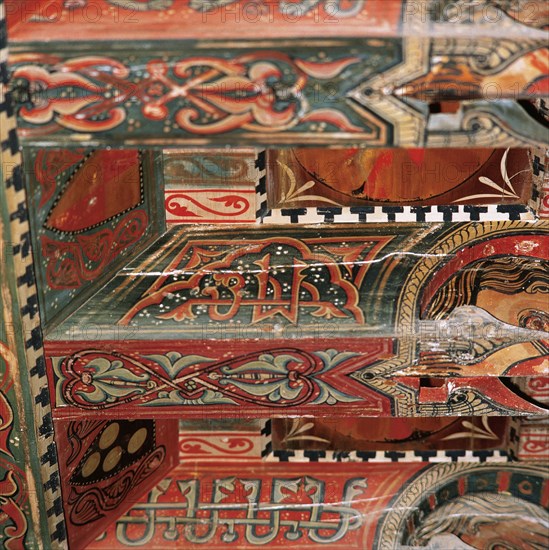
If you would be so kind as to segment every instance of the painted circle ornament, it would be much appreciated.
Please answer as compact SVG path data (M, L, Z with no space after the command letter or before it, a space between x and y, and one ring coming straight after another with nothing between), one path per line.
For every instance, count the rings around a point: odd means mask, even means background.
M387 507L387 511L378 525L376 536L378 550L393 550L409 548L437 548L509 550L521 550L525 548L547 548L549 544L549 518L548 505L549 473L543 465L527 464L487 464L445 463L430 465L406 485Z

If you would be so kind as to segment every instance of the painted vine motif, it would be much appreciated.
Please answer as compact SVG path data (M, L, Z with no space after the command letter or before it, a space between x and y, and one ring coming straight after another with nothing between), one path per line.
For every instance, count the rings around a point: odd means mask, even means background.
M184 411L188 418L215 418L239 410L243 414L263 418L282 408L289 413L326 413L338 418L346 418L350 415L387 416L431 416L544 414L544 409L526 400L494 376L477 375L469 379L466 367L458 377L445 375L444 383L433 387L420 383L420 376L404 372L392 377L373 376L369 373L381 369L387 370L400 358L395 353L395 341L390 339L347 339L337 341L342 351L320 351L311 339L299 349L284 348L284 341L265 349L265 342L248 342L246 348L254 350L247 354L227 342L223 354L205 341L189 341L177 352L167 352L179 346L167 340L136 354L136 348L148 346L142 342L102 342L108 348L122 351L104 351L91 349L83 342L66 342L49 346L48 363L56 389L55 400L58 416L65 418L86 415L117 415L116 410L127 410L140 417L155 414L174 419ZM194 351L197 346L206 347L213 354L209 357L197 356ZM414 365L408 367L413 373Z
M205 190L200 193L200 197L195 196L200 192L195 189L192 193L180 191L167 193L165 203L167 214L177 218L193 218L197 221L202 221L212 219L217 220L220 218L237 219L245 213L249 211L251 207L250 200L242 194L222 194L219 196L214 192ZM250 192L251 197L255 197L255 191Z
M259 453L258 446L259 437L254 431L250 434L226 434L220 438L213 430L204 432L190 432L186 435L180 436L179 447L180 454L179 455L181 461L187 461L198 457L202 460L210 459L208 460L230 459L243 460L247 459L256 460Z
M24 550L25 546L25 539L28 529L27 512L26 508L27 502L25 473L15 466L15 464L0 457L0 541L7 550Z
M135 471L128 472L109 487L87 489L82 491L74 488L67 497L66 504L70 510L70 519L73 524L79 526L87 525L102 518L120 506L131 491L135 489L156 471L165 458L165 452L163 447L159 447L156 451L144 460Z
M278 7L281 13L289 17L297 17L306 15L316 8L322 5L328 14L335 17L337 16L342 18L353 17L357 15L363 10L366 0L279 0ZM241 0L191 0L190 5L191 9L205 12L217 10L220 8L234 4Z
M281 408L306 404L310 405L348 403L362 400L335 388L326 376L331 371L353 363L358 358L358 354L329 350L309 353L299 349L272 349L267 353L258 352L222 361L196 355L185 355L175 352L145 356L138 359L128 355L91 350L79 353L67 358L54 360L54 368L64 380L61 392L66 403L83 409L102 410L134 403L149 406L198 405L205 406L249 404L266 407Z
M106 267L119 257L122 252L138 242L144 235L148 225L148 218L146 213L142 211L137 211L121 219L113 229L107 229L88 235L78 235L75 242L65 242L53 239L45 235L41 238L42 256L46 264L46 283L49 288L55 290L62 290L80 288L84 283L93 281L103 274Z
M331 11L333 15L337 15L341 17L352 17L361 12L364 6L365 0L282 0L278 5L278 9L284 14L290 16L305 15L315 8L320 4L324 4L326 10ZM129 6L127 0L105 0L110 4L117 7L138 11L159 10L167 10L174 7L175 9L174 0L133 0ZM213 11L240 1L241 0L190 0L189 6L191 9L203 12ZM77 9L86 7L89 0L64 0L64 7L68 9Z
M22 121L31 126L37 125L54 131L59 128L92 133L110 131L124 124L129 131L136 130L127 106L130 98L140 110L139 115L152 122L171 120L185 133L206 136L238 130L256 133L269 133L314 127L331 128L367 136L371 131L362 120L352 121L358 111L339 105L313 105L305 96L305 90L342 77L346 69L363 61L359 56L337 56L322 61L291 57L281 51L255 51L229 59L214 54L175 59L168 62L158 59L146 60L146 71L137 83L132 82L135 69L119 59L96 55L62 61L58 57L54 73L48 69L53 57L37 55L35 64L16 67L13 73L13 85L22 104L19 113ZM58 93L34 98L32 90L45 84L47 89Z
M26 473L17 465L22 463L22 455L15 446L14 430L19 429L20 421L12 405L16 400L13 388L13 377L17 372L17 361L11 350L0 339L0 542L7 550L23 550L29 525L27 520L28 508L28 502Z
M163 152L163 171L165 184L164 203L166 210L166 222L170 224L183 223L256 223L257 217L257 193L256 186L260 177L256 165L256 153L250 149L237 149L229 153L223 148L215 149L179 149Z

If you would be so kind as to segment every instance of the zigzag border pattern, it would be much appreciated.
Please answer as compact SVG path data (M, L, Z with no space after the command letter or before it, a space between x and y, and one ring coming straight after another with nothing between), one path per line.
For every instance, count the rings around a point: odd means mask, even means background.
M29 374L31 391L34 398L34 420L37 427L37 446L39 452L47 520L52 544L55 548L66 548L66 534L61 494L56 445L54 439L53 425L43 349L41 329L31 247L26 199L20 153L16 130L16 122L15 113L11 104L11 93L6 93L0 107L0 127L2 131L0 144L5 171L4 194L9 211L11 242L17 285L18 299L25 343L25 349ZM0 85L3 89L8 79L7 61L8 55L4 1L0 0Z
M267 203L266 176L266 150L261 150L257 152L255 166L257 171L256 190L256 221L261 223L262 219L270 214Z

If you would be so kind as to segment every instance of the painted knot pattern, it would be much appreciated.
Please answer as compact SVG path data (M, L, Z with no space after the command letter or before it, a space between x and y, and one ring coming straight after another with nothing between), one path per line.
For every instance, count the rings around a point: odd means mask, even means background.
M232 543L237 542L262 546L268 545L282 536L290 543L308 538L311 542L321 544L332 544L342 539L350 532L361 528L363 520L362 514L352 506L367 488L367 480L363 478L347 479L338 503L328 503L326 482L309 476L294 478L273 478L270 494L263 488L263 479L242 479L235 477L216 479L209 498L205 497L200 481L196 479L164 480L149 495L148 501L135 507L117 522L117 538L120 543L130 546L140 546L153 539L157 531L164 532L165 539L172 540L181 537L192 544ZM177 513L171 517L163 514L163 496L174 492L178 493L177 504L166 502L166 507L172 512L177 505ZM149 517L145 529L138 534L133 527L141 517Z

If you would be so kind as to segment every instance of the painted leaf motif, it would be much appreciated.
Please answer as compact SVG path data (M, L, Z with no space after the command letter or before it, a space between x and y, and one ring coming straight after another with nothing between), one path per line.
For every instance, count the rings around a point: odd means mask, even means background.
M116 398L122 398L134 393L140 394L145 392L145 388L134 387L118 387L109 382L95 381L94 384L94 392L87 392L79 391L77 392L82 398L91 403L100 403L112 401L116 401Z
M146 356L146 358L158 364L169 374L171 378L175 378L182 370L190 366L203 363L212 362L213 359L198 355L182 355L177 352L169 352L165 355L154 355Z
M509 188L515 196L518 196L514 188L508 175L507 166L507 160L510 149L508 148L503 155L501 161L500 168L502 177L504 181Z

